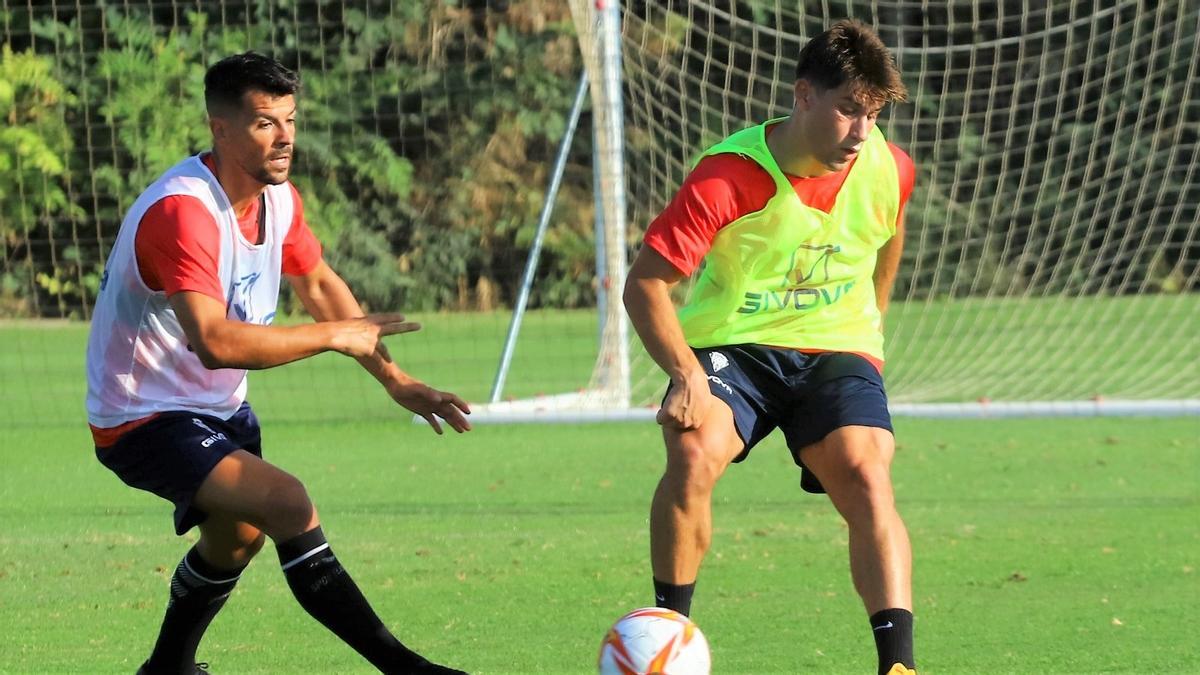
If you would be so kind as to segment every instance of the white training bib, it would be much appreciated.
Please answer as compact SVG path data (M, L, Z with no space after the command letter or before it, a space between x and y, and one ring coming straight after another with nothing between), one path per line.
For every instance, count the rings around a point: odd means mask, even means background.
M143 216L152 205L168 196L185 195L199 199L212 215L219 230L218 278L224 291L228 319L270 325L276 313L281 275L283 243L293 220L294 202L288 183L266 187L262 244L251 243L242 236L233 208L218 181L196 155L174 166L142 193L125 216L105 268L91 324L87 352L88 391L86 404L90 424L106 429L162 411L193 411L228 420L246 398L246 370L237 369L208 370L188 347L188 341L164 292L148 289L136 263L135 238Z

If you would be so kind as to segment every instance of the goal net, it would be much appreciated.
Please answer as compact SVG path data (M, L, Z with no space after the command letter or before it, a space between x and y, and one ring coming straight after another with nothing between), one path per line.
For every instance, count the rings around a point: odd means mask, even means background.
M1127 409L1193 410L1200 395L1200 271L1200 4L1175 0L792 1L442 0L137 0L0 0L0 426L82 424L83 345L104 262L125 211L152 180L181 158L210 147L202 96L204 69L221 57L251 48L272 55L302 75L294 181L328 260L372 311L401 310L423 322L423 331L389 340L393 355L417 377L477 402L499 397L498 418L612 419L653 414L666 380L637 342L620 307L622 277L645 227L673 196L699 152L727 134L790 110L791 73L803 42L838 18L855 17L874 26L898 58L912 101L888 107L879 125L915 159L918 179L907 209L906 251L886 322L889 390L895 407L989 403L989 410L1093 411L1107 401L1124 401ZM337 354L251 375L251 401L273 419L350 420L396 416L397 408L370 378ZM502 388L494 388L531 244L544 241ZM585 72L589 92L574 139L563 146L574 95ZM566 156L561 185L540 235L539 218L557 157ZM295 298L284 298L280 321L307 320Z
M793 2L766 0L731 2L663 0L626 3L620 22L625 158L619 169L627 172L628 231L609 233L634 248L645 226L671 198L700 151L738 129L790 112L795 59L806 40L840 18L853 17L872 25L893 51L910 92L909 103L889 106L878 123L888 137L915 158L916 186L906 211L906 249L886 321L888 392L897 409L938 414L964 410L1037 413L1195 409L1200 390L1200 296L1196 295L1200 257L1200 11L1196 3L1137 1L1102 2L1002 0L936 3L908 0ZM654 405L662 394L666 379L636 345L631 351L629 403L635 408ZM572 4L585 56L605 51L604 2L577 1ZM603 68L602 57L592 56L588 69Z

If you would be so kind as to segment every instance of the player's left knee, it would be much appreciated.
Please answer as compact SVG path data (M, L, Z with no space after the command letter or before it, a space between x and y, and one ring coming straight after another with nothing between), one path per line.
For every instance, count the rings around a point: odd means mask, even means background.
M879 509L892 507L892 463L893 445L885 430L873 430L864 433L860 429L857 434L847 435L837 440L842 442L840 447L825 446L826 458L830 460L824 470L825 476L821 476L821 482L835 499L842 503L842 509L869 515ZM883 432L877 435L874 431Z
M259 531L256 537L246 542L235 554L241 559L241 564L246 564L260 552L264 545L266 540L266 535Z
M860 454L864 456L864 460L882 464L885 469L889 468L894 455L895 449L894 439L891 433L885 429L870 427L860 429L857 440L861 448Z
M890 503L892 496L892 487L889 467L886 463L879 461L862 462L852 469L852 479L860 492L871 502L885 500Z

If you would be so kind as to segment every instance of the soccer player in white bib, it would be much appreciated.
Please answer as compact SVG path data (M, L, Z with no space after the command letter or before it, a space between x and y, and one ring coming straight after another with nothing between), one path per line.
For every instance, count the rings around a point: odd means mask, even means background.
M294 146L298 77L271 58L251 52L222 59L205 73L205 98L213 140L212 150L181 161L146 189L126 215L106 265L93 319L87 354L87 410L99 460L128 484L173 501L176 533L199 527L200 539L185 555L172 576L169 602L156 643L138 673L195 673L197 644L267 536L273 540L289 586L302 608L384 673L461 673L432 663L404 646L379 619L326 542L315 507L298 479L263 460L258 421L246 400L246 370L271 368L331 350L355 358L398 404L425 418L440 435L443 423L460 433L470 429L468 405L456 395L431 388L406 374L393 362L380 338L420 328L397 314L364 314L348 286L322 259L321 247L305 222L300 195L288 181ZM273 325L281 279L286 279L316 322L284 327Z

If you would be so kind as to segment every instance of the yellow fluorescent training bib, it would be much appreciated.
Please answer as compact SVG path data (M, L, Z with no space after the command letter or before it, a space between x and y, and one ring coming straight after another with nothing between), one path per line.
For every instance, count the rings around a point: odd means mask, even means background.
M743 216L718 231L688 301L677 313L689 345L696 348L748 343L794 348L862 352L883 360L883 340L873 281L877 250L894 235L900 200L897 168L890 149L877 127L869 135L828 213L804 205L768 150L765 129L778 119L736 133L706 151L703 156L733 152L754 160L773 177L777 192L761 210Z

